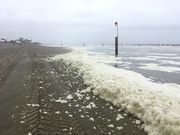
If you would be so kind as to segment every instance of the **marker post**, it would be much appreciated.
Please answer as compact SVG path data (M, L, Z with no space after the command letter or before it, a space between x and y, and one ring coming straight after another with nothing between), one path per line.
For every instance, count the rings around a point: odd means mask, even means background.
M115 22L115 25L117 29L117 34L115 38L115 57L118 57L118 22Z

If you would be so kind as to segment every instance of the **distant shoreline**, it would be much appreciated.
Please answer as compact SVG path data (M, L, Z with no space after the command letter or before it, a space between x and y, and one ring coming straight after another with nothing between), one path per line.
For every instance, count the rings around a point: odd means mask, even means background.
M127 44L125 43L121 43L117 45L122 46L169 46L180 47L180 43L174 44L176 43L162 43L156 44L158 43L154 44L156 43L147 43L143 44L139 43L141 44L133 43ZM59 44L55 44L51 43L53 44L49 43L39 43L40 45L45 46L54 45L55 46L59 46ZM8 44L9 45L13 43L7 42L0 41L0 44L4 44L4 45ZM103 46L106 46L115 45L111 43L107 44L109 43L104 43ZM93 45L98 45L102 46L102 44L86 44L86 46ZM69 44L64 44L64 46L69 46ZM72 45L74 44L70 45L70 46L74 46Z

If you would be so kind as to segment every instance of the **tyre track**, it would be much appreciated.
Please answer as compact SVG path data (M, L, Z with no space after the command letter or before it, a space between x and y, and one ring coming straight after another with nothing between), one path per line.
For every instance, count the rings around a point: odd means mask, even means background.
M6 80L9 75L17 63L18 61L19 56L20 57L22 51L23 51L21 48L20 50L14 51L13 54L9 55L11 56L8 55L3 57L3 61L4 61L6 62L2 62L0 66L0 88L1 86Z
M28 88L29 93L25 93L30 95L29 101L28 99L27 102L27 106L28 110L26 115L27 121L25 121L25 124L28 128L28 132L34 135L48 135L61 134L65 135L70 134L74 135L78 134L79 135L84 134L84 132L81 127L83 126L78 121L78 120L74 118L69 117L69 114L66 113L67 111L71 113L69 109L66 105L58 103L54 101L53 101L51 96L48 96L54 94L58 87L55 89L52 88L52 85L56 85L54 83L54 77L52 77L51 70L47 64L47 63L40 59L40 57L36 54L38 53L33 53L32 60L33 58L32 74L31 78L27 84L31 84Z

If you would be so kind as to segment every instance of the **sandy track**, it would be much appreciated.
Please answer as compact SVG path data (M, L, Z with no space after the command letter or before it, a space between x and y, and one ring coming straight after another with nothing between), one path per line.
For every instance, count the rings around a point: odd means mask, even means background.
M68 52L67 49L50 48L37 46L24 46L20 47L2 47L9 53L5 54L1 53L3 57L0 61L0 76L1 80L0 89L0 134L5 135L11 134L18 135L30 134L37 135L70 135L68 134L77 135L104 135L108 134L127 135L143 135L145 134L140 127L141 124L135 124L136 118L115 107L111 104L104 101L90 93L84 93L80 99L77 95L77 91L82 91L88 87L83 84L83 80L76 69L71 69L61 61L60 62L48 61L45 58L56 54ZM58 98L66 99L67 95L71 95L74 97L69 99L64 103L58 102ZM117 114L121 114L124 118L116 122ZM97 106L90 109L86 107L92 102ZM118 127L123 127L123 129L118 129ZM3 62L7 59L7 62Z
M2 83L3 84L6 79L16 64L17 62L17 60L20 55L21 47L11 47L13 48L9 47L8 48L6 47L2 47L1 45L0 56L0 87ZM5 54L8 53L8 55Z

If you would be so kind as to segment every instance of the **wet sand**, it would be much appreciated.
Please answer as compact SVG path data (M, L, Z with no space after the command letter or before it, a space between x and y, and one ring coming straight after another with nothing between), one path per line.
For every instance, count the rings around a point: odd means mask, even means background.
M141 127L143 123L133 116L92 94L92 92L86 93L82 93L80 92L88 87L83 84L83 80L76 69L72 69L62 61L57 62L47 59L57 54L67 53L71 51L66 48L44 47L35 45L29 46L25 45L19 46L14 46L10 45L8 46L0 45L0 135L7 135L11 134L18 135L30 134L37 135L70 135L68 134L77 135L104 135L108 134L117 135L144 135L146 134ZM123 117L119 120L115 120L118 114ZM73 97L67 99L68 94ZM78 96L77 90L81 95L83 96ZM92 105L88 106L88 105L94 103L95 106Z

